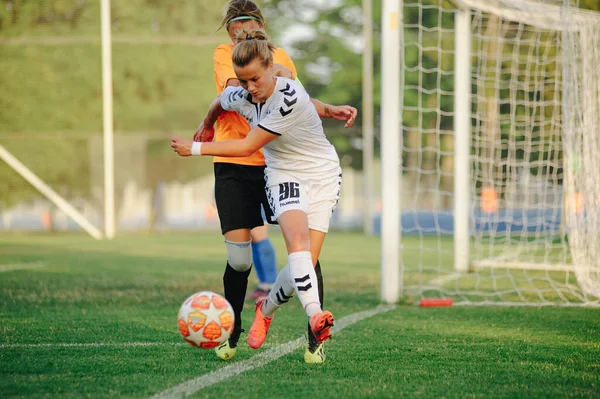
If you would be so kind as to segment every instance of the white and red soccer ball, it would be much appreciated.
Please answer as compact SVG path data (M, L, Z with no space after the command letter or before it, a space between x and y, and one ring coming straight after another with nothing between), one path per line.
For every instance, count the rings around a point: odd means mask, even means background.
M206 349L215 347L226 341L230 336L234 327L234 313L232 308L228 301L222 296L213 292L207 291L201 291L192 295L183 302L178 314L178 328L184 339L191 345Z

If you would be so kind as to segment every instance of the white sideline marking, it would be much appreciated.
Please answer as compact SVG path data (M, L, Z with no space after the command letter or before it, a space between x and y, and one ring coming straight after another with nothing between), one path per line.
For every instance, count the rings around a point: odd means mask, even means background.
M4 272L16 270L20 270L36 268L43 267L47 265L46 262L38 261L35 262L21 263L14 264L0 265L0 272Z
M28 344L21 344L17 343L13 344L0 344L0 348L36 348L53 347L51 348L60 347L138 347L161 346L189 346L189 344L182 342L183 343L151 342L131 342L129 343L50 343Z
M183 383L174 387L154 395L149 399L155 399L178 398L191 395L205 388L253 369L264 366L268 363L292 352L307 341L302 337L297 339L265 351L249 359L232 364ZM392 310L396 307L393 305L380 305L377 308L352 314L335 321L335 325L332 329L332 333L334 334L349 326L369 317Z

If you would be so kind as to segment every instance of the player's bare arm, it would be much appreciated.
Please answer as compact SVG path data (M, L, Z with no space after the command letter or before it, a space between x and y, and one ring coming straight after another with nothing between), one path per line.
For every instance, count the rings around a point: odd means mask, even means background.
M282 77L294 80L295 78L292 71L288 68L280 64L275 64L274 62L273 67L273 74L276 76Z
M231 78L227 80L226 86L229 87L240 87L241 85L238 79L236 78Z
M224 112L223 108L221 106L220 101L220 97L217 97L210 106L208 111L202 123L198 127L193 137L193 141L200 142L208 142L212 141L215 133L214 125L219 115Z
M172 138L171 146L180 156L203 155L230 157L244 157L252 154L270 142L278 137L278 136L259 127L255 127L250 132L246 138L237 140L230 140L218 142L204 142L194 155L192 151L193 141L177 137Z
M351 127L356 119L357 113L357 109L351 106L347 105L336 106L325 104L317 99L311 98L311 101L315 107L320 117L331 118L338 120L346 121L345 128Z
M214 126L208 126L203 123L205 122L202 122L198 127L193 137L193 141L198 142L210 142L214 139L215 131Z

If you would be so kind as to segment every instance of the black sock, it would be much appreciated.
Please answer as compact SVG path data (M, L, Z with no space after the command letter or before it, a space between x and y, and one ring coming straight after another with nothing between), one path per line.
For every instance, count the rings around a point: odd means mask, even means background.
M315 268L315 272L317 277L318 285L318 289L319 301L320 299L322 309L324 309L324 295L323 278L320 263L318 259Z
M224 295L231 305L234 311L235 319L235 323L234 330L239 330L242 326L241 314L243 309L247 288L249 275L252 268L244 272L239 272L235 270L227 263L226 269L223 277Z
M323 278L320 263L318 259L317 262L315 266L315 272L317 277L318 285L318 291L319 299L321 303L321 308L324 309L324 295ZM308 332L309 338L313 336L310 325L310 320L308 323Z

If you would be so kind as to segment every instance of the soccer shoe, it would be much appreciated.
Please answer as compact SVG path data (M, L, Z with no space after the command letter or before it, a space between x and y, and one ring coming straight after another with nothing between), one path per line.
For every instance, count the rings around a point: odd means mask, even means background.
M314 335L316 340L320 343L324 342L331 337L331 328L334 324L334 319L332 314L328 311L324 311L314 315L311 319L310 322L311 329Z
M304 354L304 359L305 363L313 364L320 363L324 363L326 357L324 350L324 344L317 341L313 334L309 332L308 335L308 346Z
M230 360L236 355L237 349L237 344L239 340L240 334L245 331L243 329L239 329L239 330L232 332L230 338L220 345L215 348L215 351L218 357L224 360Z
M246 298L248 300L258 301L258 300L266 298L268 296L269 292L268 290L264 290L260 288L257 288L256 290L249 294Z
M260 348L264 342L265 342L269 327L272 321L273 317L269 318L263 316L261 309L265 299L260 299L256 304L255 317L249 332L248 339L248 343L251 348L256 349Z
M236 347L232 348L230 345L229 340L226 340L225 342L215 348L215 353L216 351L217 356L223 360L230 360L236 355L237 349Z

